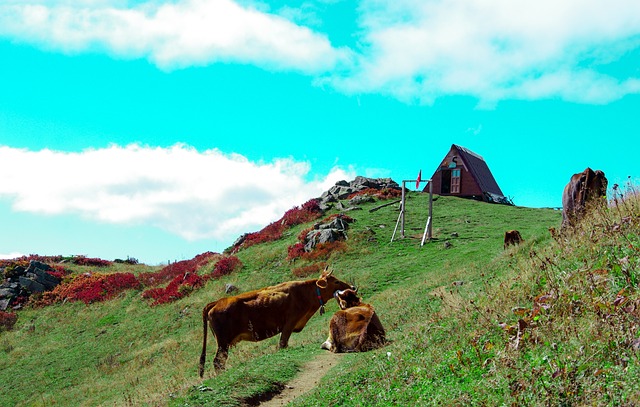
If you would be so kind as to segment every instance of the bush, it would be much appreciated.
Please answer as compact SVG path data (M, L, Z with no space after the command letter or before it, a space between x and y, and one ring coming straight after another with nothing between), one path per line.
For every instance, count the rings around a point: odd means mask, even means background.
M168 303L182 298L190 293L195 289L203 286L206 280L206 279L193 272L188 272L181 276L177 276L164 288L154 288L143 292L142 297L148 299L154 299L153 306Z
M324 261L319 263L315 263L300 267L296 268L292 270L292 274L297 277L303 278L311 276L315 276L320 275L327 265Z
M242 265L241 261L235 256L231 256L222 258L218 261L210 275L201 276L197 274L198 269L205 264L205 259L210 259L213 253L201 255L192 261L181 262L181 267L171 267L171 272L174 273L178 270L182 272L174 277L166 287L153 288L143 292L142 297L148 299L154 299L153 306L172 302L188 295L196 289L201 288L209 278L215 278L229 274ZM162 273L163 276L168 273Z
M194 257L193 259L176 262L168 265L162 269L156 272L141 273L138 278L142 284L148 287L156 286L170 281L179 276L183 276L187 273L194 273L201 267L207 264L217 256L221 256L219 254L211 252L205 252Z
M4 331L5 330L11 330L15 324L17 320L17 314L15 313L10 313L2 311L0 311L0 332Z
M141 285L137 278L131 273L95 274L86 273L77 276L68 283L58 285L51 291L43 293L41 299L35 302L35 305L42 306L64 301L82 301L86 304L103 301L114 297L121 292L130 289L139 289Z
M351 199L357 196L367 195L379 198L380 199L388 199L401 197L402 193L400 189L396 189L384 188L379 190L374 188L367 188L360 191L354 193L348 196L348 199Z
M238 268L242 266L242 262L235 256L229 256L221 259L217 262L212 273L212 277L220 277L224 275L228 275Z

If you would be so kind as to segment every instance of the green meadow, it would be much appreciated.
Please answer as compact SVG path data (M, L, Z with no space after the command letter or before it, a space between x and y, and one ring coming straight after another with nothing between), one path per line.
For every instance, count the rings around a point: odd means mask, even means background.
M338 278L355 283L364 301L374 306L387 332L388 345L372 352L345 354L314 389L292 401L292 406L388 406L392 405L455 406L615 406L640 404L639 334L640 298L637 291L640 268L640 202L633 197L594 210L592 216L572 231L553 237L548 228L560 229L561 211L498 205L449 197L433 197L433 240L420 247L428 210L428 195L412 192L407 197L405 236L390 242L398 216L398 204L371 211L386 201L371 202L345 214L353 218L344 247L314 261L327 263ZM249 247L236 253L244 266L228 275L212 280L178 301L154 306L136 290L129 290L108 301L89 304L70 302L20 310L14 329L0 333L0 406L253 406L290 382L308 361L320 356L331 316L338 308L335 301L328 302L325 315L315 315L302 332L292 335L287 349L277 350L277 337L256 343L242 342L230 350L226 370L215 376L212 363L216 348L215 339L209 334L205 379L198 377L198 364L202 343L202 307L225 294L226 283L245 291L305 277L299 272L312 262L305 260L287 261L288 247L296 243L298 234L312 224L303 224L287 230L282 239ZM525 242L503 249L504 231L517 228ZM147 265L116 265L109 270L137 274L158 269ZM73 271L80 274L92 268L76 266ZM212 271L209 264L200 273Z

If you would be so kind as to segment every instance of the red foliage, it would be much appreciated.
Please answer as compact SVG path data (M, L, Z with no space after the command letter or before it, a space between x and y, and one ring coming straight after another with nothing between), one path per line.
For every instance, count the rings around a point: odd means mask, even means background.
M138 277L142 284L149 287L156 286L170 281L179 276L183 276L187 273L194 273L201 267L207 264L217 256L221 256L219 254L211 252L205 252L194 257L193 259L176 262L168 265L162 269L156 272L141 273Z
M312 199L303 204L301 207L295 207L289 210L278 220L268 225L260 231L247 234L241 244L233 248L233 252L237 252L242 247L246 248L256 244L277 240L281 238L284 231L293 226L314 220L321 216L322 212L316 199Z
M239 267L242 267L242 262L235 256L229 256L221 259L217 262L212 273L212 277L220 277L224 275L227 275L231 273Z
M326 263L323 262L319 263L315 263L293 269L292 272L296 277L305 278L314 275L318 275L326 268Z
M328 259L333 252L345 252L347 249L347 244L343 241L335 241L333 242L321 243L317 244L311 252L304 251L304 245L301 243L296 243L295 245L289 246L287 260L293 260L299 258L303 260L309 260Z
M207 280L194 272L188 272L181 276L177 276L164 288L154 288L143 292L142 297L145 298L151 298L155 300L152 304L153 306L171 302L181 298L185 296L196 288L202 287Z
M98 258L89 258L85 256L74 256L71 260L72 263L78 265L83 266L106 267L112 265L112 261L105 260Z
M348 196L348 199L351 199L357 196L364 195L368 195L376 197L380 199L386 199L397 198L401 196L401 189L396 189L384 188L379 190L374 188L367 188L362 190L361 190L352 194Z
M288 253L287 260L292 260L300 257L304 255L305 253L304 247L304 243L299 242L289 247L288 248Z
M70 283L57 285L52 291L43 293L41 299L34 305L42 306L66 300L71 301L82 301L88 304L94 302L98 302L113 298L122 291L129 289L135 289L140 288L140 283L136 277L131 273L98 274L100 273L91 274L87 273L76 276Z
M206 256L200 255L200 257L196 256L195 262L183 262L182 266L178 268L173 267L172 271L181 270L185 272L173 277L173 278L166 287L153 288L143 292L142 297L147 298L154 299L153 306L172 302L186 296L194 290L203 286L209 278L214 278L229 274L242 265L241 261L235 256L224 257L219 260L214 267L214 269L210 275L201 276L197 274L197 270L211 258L214 253L210 253ZM168 273L162 273L164 277ZM190 269L186 270L190 265Z
M15 324L17 320L18 317L16 313L10 313L2 311L0 311L0 333L4 330L11 330Z
M345 252L347 248L345 241L333 241L335 242L320 243L316 245L313 251L305 253L300 257L305 260L309 260L328 259L333 252Z

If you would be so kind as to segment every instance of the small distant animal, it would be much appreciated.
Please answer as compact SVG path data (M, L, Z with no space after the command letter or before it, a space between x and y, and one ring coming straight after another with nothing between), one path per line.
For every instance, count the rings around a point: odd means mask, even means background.
M510 230L505 232L504 239L504 249L505 249L510 245L517 245L524 241L524 240L521 236L520 232L516 230Z
M562 229L575 226L576 222L583 218L588 208L589 203L595 202L598 198L605 197L608 184L608 181L603 171L599 170L594 171L588 166L584 171L573 175L568 183L564 188L562 200L563 206L563 214Z
M336 278L326 267L319 278L305 281L293 281L244 293L234 296L222 298L206 305L203 310L203 342L199 368L200 377L203 377L206 358L207 334L207 324L216 338L218 346L214 362L216 372L224 368L228 355L229 348L241 341L257 342L281 333L278 348L285 348L292 333L302 331L308 321L319 308L323 313L325 303L333 298L333 293L340 290L355 289L353 286Z
M352 352L362 352L378 348L384 345L386 341L385 336L385 331L377 315L373 306L369 304L363 304L357 295L357 291L352 289L345 290L336 292L334 295L341 309L334 314L330 322L330 331L328 339L322 344L321 348L329 350L335 353Z

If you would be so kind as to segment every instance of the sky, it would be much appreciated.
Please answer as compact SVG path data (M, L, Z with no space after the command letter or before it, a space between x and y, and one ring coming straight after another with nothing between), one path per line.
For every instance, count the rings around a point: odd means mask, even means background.
M640 178L640 8L638 0L488 0L472 2L465 0L171 0L0 0L0 257L9 258L27 254L78 255L108 259L133 257L149 265L187 259L205 251L223 252L242 233L256 231L281 217L286 210L319 196L338 181L362 177L390 177L397 182L430 177L454 143L483 156L504 194L520 207L561 207L562 190L572 175L589 167L605 171L610 186L636 184Z

